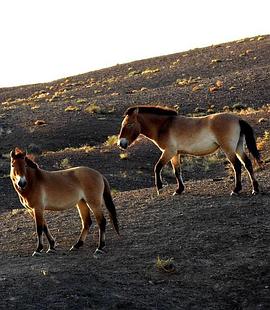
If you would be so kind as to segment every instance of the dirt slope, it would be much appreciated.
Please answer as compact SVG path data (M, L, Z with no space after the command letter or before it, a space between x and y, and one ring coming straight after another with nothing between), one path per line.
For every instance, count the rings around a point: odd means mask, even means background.
M269 133L270 95L269 79L270 61L270 36L260 36L243 40L177 54L139 61L72 77L50 83L0 89L1 144L0 175L1 199L0 222L0 256L1 260L0 279L0 308L7 309L208 309L269 309L270 261L269 173L270 149ZM114 145L104 144L108 136L117 134L124 110L132 104L164 104L177 107L181 113L198 115L228 110L238 113L252 124L256 132L258 145L266 162L264 169L255 171L263 193L253 198L250 194L250 186L247 176L243 176L243 193L238 197L228 196L233 185L232 172L221 153L204 159L184 158L183 169L186 191L181 197L172 196L175 186L170 169L165 168L164 175L170 185L158 197L153 187L153 167L160 154L156 147L144 139L137 143L120 159L121 151ZM84 248L76 253L67 251L80 235L80 221L76 209L60 213L48 212L46 216L51 230L58 242L57 255L31 256L36 242L33 223L26 211L22 209L8 177L9 161L6 155L15 146L28 148L32 142L44 152L37 160L41 167L50 170L79 165L86 165L101 171L110 181L118 213L122 237L117 237L108 220L106 254L100 259L94 259L93 254L97 240L97 228L94 224ZM166 272L156 267L157 257L172 260L173 272Z

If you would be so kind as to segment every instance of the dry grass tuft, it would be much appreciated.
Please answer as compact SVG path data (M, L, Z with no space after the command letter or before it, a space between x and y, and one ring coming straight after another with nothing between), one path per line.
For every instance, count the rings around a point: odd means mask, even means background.
M105 146L112 146L116 145L118 140L118 136L116 135L111 135L113 136L108 136L107 140L103 143Z
M172 273L176 272L176 268L174 263L173 262L173 258L166 259L162 259L158 256L155 264L158 270L164 272L168 273Z

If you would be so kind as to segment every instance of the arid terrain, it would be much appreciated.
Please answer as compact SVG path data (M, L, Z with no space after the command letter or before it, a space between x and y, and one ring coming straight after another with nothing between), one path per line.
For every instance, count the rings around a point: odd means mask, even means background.
M270 137L270 35L263 35L255 37L175 54L125 64L47 83L0 89L0 131L1 135L0 154L0 197L1 201L0 222L0 309L226 309L265 310L270 308L270 185L269 181ZM233 185L232 169L221 152L203 158L183 157L183 176L187 190L180 196L172 196L176 185L170 167L165 167L163 175L169 184L158 197L154 187L153 168L161 152L150 142L143 137L126 151L119 150L115 144L115 138L119 131L124 112L129 106L137 104L165 105L176 108L180 114L198 116L225 111L239 114L253 126L257 139L257 143L265 163L263 169L255 168L262 193L251 197L251 188L247 175L243 172L243 192L237 197L229 196ZM76 252L69 252L70 248L78 238L81 226L76 208L63 212L46 212L46 218L52 233L57 241L57 253L52 255L44 253L39 257L32 257L36 242L34 223L26 211L22 207L9 179L9 152L16 146L37 153L37 162L42 169L53 170L82 165L89 166L102 172L110 182L120 224L120 238L113 230L108 220L106 239L106 253L97 260L93 255L97 241L98 232L94 221L84 247Z

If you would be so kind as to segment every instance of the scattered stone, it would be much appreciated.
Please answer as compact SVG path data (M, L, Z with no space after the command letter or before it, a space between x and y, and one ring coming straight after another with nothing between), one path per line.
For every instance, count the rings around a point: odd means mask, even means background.
M33 123L37 126L47 125L45 124L47 123L43 120L37 120Z

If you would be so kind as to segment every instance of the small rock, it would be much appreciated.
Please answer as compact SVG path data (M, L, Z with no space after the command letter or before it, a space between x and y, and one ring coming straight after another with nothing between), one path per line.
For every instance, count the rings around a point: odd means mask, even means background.
M44 125L47 123L43 120L36 120L34 124L38 126Z

